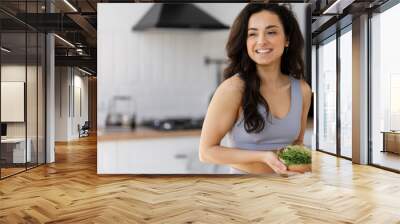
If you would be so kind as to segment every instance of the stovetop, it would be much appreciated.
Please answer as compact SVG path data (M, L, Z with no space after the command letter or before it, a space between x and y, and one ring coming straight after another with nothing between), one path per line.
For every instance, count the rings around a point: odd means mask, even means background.
M166 119L156 119L146 120L142 122L142 125L146 127L153 128L153 129L166 131L181 130L201 129L204 119L202 118L168 118Z

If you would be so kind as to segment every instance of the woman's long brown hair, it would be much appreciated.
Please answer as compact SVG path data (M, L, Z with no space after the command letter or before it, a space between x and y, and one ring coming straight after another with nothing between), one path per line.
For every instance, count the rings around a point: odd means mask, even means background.
M244 81L245 85L242 101L242 104L245 130L249 133L253 132L257 133L263 130L265 126L265 120L257 109L259 104L263 105L268 115L269 113L269 105L260 93L261 80L257 73L255 62L248 56L246 41L247 43L248 22L252 14L265 10L277 14L283 26L285 35L289 42L289 46L284 52L281 59L281 73L300 79L304 76L304 63L302 55L304 44L304 40L297 21L292 12L285 6L276 4L254 3L249 3L240 13L233 23L226 47L229 63L228 67L224 70L224 75L226 79L236 74Z

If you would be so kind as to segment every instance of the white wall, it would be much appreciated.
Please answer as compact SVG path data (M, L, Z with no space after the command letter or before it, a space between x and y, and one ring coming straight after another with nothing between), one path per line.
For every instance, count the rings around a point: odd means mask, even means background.
M136 103L135 109L138 121L148 118L160 118L184 116L193 117L201 117L205 115L209 99L217 85L216 78L216 65L205 66L204 61L205 56L221 59L226 58L225 45L230 30L216 31L204 31L159 29L150 31L132 31L133 27L142 17L153 4L145 3L126 4L106 3L98 3L98 10L98 102L98 124L100 128L105 126L106 117L110 110L116 108L110 108L110 104L114 96L130 96ZM234 19L245 4L222 3L214 4L195 4L230 27ZM305 7L301 6L302 11Z
M56 67L55 72L55 84L56 88L55 95L55 141L67 141L78 138L78 124L83 125L84 122L88 120L88 78L85 76L77 69L69 67ZM79 95L78 91L80 88L82 113L79 113L79 108L75 105L79 105Z
M74 84L74 106L72 116L73 119L71 121L72 123L71 128L72 126L71 134L74 138L78 137L79 133L77 128L78 124L83 125L85 121L88 121L88 77L86 76L82 76L83 73L81 73L79 71L75 70L74 81L73 86ZM77 75L75 72L79 72ZM80 93L77 92L80 91Z
M67 123L68 117L68 109L69 105L68 102L69 98L68 93L69 78L68 73L68 67L56 67L55 70L55 141L68 141L68 127Z

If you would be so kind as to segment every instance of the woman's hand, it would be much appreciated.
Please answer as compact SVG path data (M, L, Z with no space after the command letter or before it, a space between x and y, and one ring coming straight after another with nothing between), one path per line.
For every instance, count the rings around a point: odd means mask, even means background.
M282 162L279 159L276 153L269 151L267 151L261 159L261 161L265 163L275 172L279 174L288 174L288 171L286 165Z
M291 176L296 174L300 174L302 172L294 171L289 171L287 166L280 160L275 152L268 151L264 153L266 154L262 157L262 162L266 163L274 172L283 176L287 176L285 177Z

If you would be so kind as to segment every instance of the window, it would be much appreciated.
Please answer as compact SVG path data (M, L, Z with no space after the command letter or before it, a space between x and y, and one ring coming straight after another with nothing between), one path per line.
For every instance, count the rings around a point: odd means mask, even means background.
M1 97L2 101L0 107L1 114L2 138L0 146L0 178L4 178L11 175L18 173L45 163L45 61L46 57L45 46L45 34L33 28L27 26L8 15L0 11L0 42L1 50L0 65ZM33 2L19 2L18 6L23 14L25 12L32 13L40 13L42 9L40 6L44 5L45 1L35 1ZM1 2L0 7L13 2Z
M352 38L351 25L343 31L344 33L340 37L340 154L345 157L352 158Z
M333 36L324 43L319 46L318 51L318 99L318 130L318 149L332 153L336 153L336 83L336 36Z
M400 19L400 4L399 4L381 13L373 15L371 19L371 27L372 31L371 42L371 86L370 113L371 119L372 161L373 164L393 169L400 170L400 136L400 132L393 132L400 130L400 103L399 99L400 91L400 66L398 58L398 52L400 52L400 34L396 28Z

